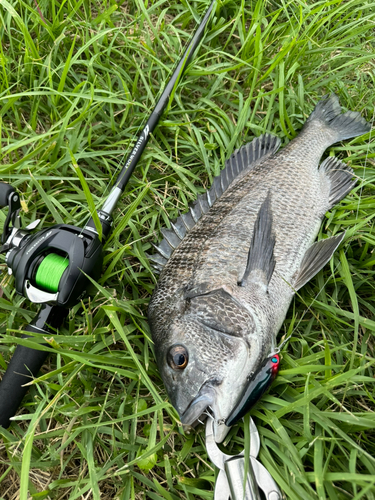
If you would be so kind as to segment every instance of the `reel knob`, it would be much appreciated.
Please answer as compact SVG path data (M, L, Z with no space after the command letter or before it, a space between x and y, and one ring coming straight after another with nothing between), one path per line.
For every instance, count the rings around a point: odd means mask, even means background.
M14 188L10 185L6 183L0 182L0 208L4 207L8 207L8 214L4 224L2 237L1 238L1 243L4 245L0 248L0 252L3 252L7 250L7 248L5 244L12 230L12 227L19 229L20 225L20 219L18 215L21 207L20 199L19 195Z
M14 188L10 185L6 183L0 182L0 207L7 207L9 204L9 196L13 193L15 193L15 188ZM16 192L17 199L12 201L16 202L19 198L18 194Z

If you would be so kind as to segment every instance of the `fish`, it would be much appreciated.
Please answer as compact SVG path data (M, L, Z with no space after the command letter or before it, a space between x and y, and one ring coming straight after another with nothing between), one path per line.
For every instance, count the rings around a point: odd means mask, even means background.
M148 306L148 317L158 367L169 397L183 424L193 426L209 408L214 420L215 442L222 442L230 428L226 424L252 376L277 347L276 340L294 294L326 265L345 236L344 232L316 241L324 215L349 193L356 183L351 167L331 155L321 162L325 150L334 143L367 133L371 127L357 111L342 112L338 97L332 94L323 97L317 104L298 135L280 150L280 138L267 133L242 146L232 154L208 191L198 197L187 213L183 214L167 229L162 229L163 239L155 248L157 253L149 257L160 275Z

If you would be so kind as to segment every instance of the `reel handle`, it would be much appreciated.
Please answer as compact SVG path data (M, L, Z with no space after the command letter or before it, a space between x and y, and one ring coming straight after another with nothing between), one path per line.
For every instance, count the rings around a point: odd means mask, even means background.
M16 349L0 384L0 426L7 429L11 423L10 418L14 416L29 388L26 384L36 377L44 363L49 353L45 351L41 351L18 345ZM41 309L38 315L31 324L25 328L26 331L36 333L44 333L49 336L56 333L56 328L61 325L66 316L68 311L55 306L45 305ZM22 338L28 338L28 335L23 335Z
M18 194L14 188L10 185L6 183L0 182L0 208L4 207L8 207L8 214L5 221L3 229L3 233L1 237L1 243L5 244L6 241L11 232L11 223L13 227L19 227L19 219L18 215L21 207L20 198ZM7 249L6 247L1 247L0 252L1 252Z
M15 188L8 184L3 182L0 182L0 208L9 206L9 197L14 191L15 193Z

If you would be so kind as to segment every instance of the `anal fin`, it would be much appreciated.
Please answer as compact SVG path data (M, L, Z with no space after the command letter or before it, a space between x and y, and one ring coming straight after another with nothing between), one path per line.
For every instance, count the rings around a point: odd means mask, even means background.
M303 286L311 279L327 264L345 236L345 232L341 233L341 234L316 242L307 249L302 261L299 273L293 286L295 290L299 290Z
M327 157L320 166L319 171L327 177L330 183L329 203L331 208L347 195L356 184L356 180L353 180L353 170L343 162L334 157Z
M275 267L275 261L273 252L275 243L275 236L272 227L272 217L270 191L261 206L255 223L254 230L248 256L246 268L242 279L238 281L238 286L246 286L247 283L252 283L258 285L266 292Z

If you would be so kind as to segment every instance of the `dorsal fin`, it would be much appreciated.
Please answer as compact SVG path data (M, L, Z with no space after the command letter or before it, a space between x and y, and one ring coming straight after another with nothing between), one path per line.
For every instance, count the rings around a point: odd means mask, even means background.
M154 247L160 255L148 256L157 272L160 272L169 258L173 251L179 244L187 232L191 230L204 214L206 214L214 203L228 188L232 183L236 177L246 170L250 170L260 163L259 162L267 156L274 154L280 146L280 138L267 133L255 139L234 152L226 162L225 167L221 172L219 176L215 177L210 189L204 193L198 196L197 200L189 208L189 212L180 215L174 223L171 222L171 228L161 230L164 238L159 245Z
M260 287L266 292L275 267L275 261L273 252L275 243L275 235L272 226L272 214L270 193L269 191L259 210L257 218L255 222L254 229L248 255L247 265L243 277L238 283L240 287L252 283Z

